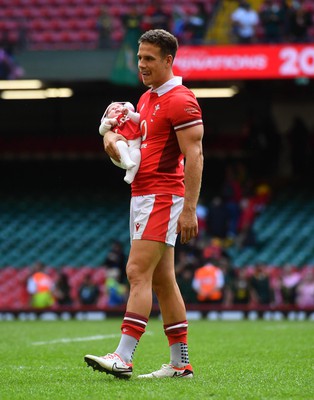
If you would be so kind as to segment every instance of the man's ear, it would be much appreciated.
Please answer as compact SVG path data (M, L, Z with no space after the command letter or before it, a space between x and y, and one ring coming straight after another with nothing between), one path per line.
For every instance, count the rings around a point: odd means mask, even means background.
M166 61L167 66L171 67L173 63L173 59L172 55L169 54L168 56L167 54Z

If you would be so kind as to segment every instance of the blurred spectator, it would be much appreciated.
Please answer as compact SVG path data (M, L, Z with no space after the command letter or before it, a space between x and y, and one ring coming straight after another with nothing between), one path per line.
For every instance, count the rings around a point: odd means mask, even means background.
M188 19L188 15L185 13L184 9L181 5L177 4L175 4L172 9L172 19L171 23L172 25L171 32L177 37L179 44L187 44L189 41L188 33L186 30L187 23Z
M270 186L266 183L260 183L256 188L254 197L255 209L256 214L259 214L263 212L269 202L271 198L271 190Z
M53 291L53 281L51 277L45 272L45 266L42 262L37 262L33 267L32 273L27 282L27 291L31 296L31 306L35 308L44 308L52 306L54 304Z
M105 292L107 296L107 305L111 307L122 305L126 303L127 299L127 286L123 284L119 283L117 279L119 275L118 271L114 269L107 271L107 277L105 283Z
M183 244L178 240L176 246L175 259L176 267L180 267L180 265L193 264L195 268L199 267L199 266L202 261L203 243L196 238L192 238L187 244Z
M236 243L239 248L245 247L256 246L256 238L254 230L254 223L256 214L254 198L251 196L247 196L242 199L240 203L240 209L241 209L238 228L238 233L236 239Z
M250 286L246 268L242 267L235 271L234 276L229 285L228 284L229 289L226 293L226 297L225 302L228 305L234 304L237 305L242 304L246 305L250 303Z
M3 80L11 80L21 78L24 74L24 70L18 64L13 56L12 52L9 50L0 47L0 79Z
M186 304L192 304L197 302L197 296L195 291L192 286L194 273L194 265L192 264L185 264L179 271L176 267L177 281L178 285L180 289L182 296Z
M291 265L285 265L282 271L280 282L280 290L282 301L284 304L295 305L296 289L298 284L299 284L301 277L300 272L295 270L294 269Z
M250 286L250 293L251 303L261 305L268 305L272 303L273 297L272 289L271 287L269 273L267 265L261 263L255 264L253 275L249 278Z
M240 202L243 196L243 190L239 179L236 171L231 164L226 167L225 176L222 188L222 194L225 205L227 212L227 231L226 235L231 238L233 238L237 235L238 231L238 227L240 215Z
M141 27L142 27L143 32L144 31L152 29L164 29L168 31L170 30L170 26L171 16L164 11L160 3L156 3L152 4L147 7L144 13Z
M259 13L260 21L263 28L263 41L267 43L278 43L282 42L285 34L285 22L287 17L286 14L286 8L284 4L280 4L277 0L265 0L263 4Z
M117 53L111 73L110 80L117 85L136 86L139 84L137 52L138 40L142 33L141 27L142 15L139 13L136 5L131 7L130 11L121 16L122 29L123 33L122 42Z
M208 208L205 203L204 199L200 197L199 201L198 202L196 210L196 214L198 219L198 239L202 238L206 235L207 229L207 222Z
M78 296L79 300L82 305L96 305L99 297L100 293L99 287L93 282L91 274L87 274L84 278L84 279L80 287L78 292Z
M122 283L126 282L127 278L126 277L126 257L124 252L122 243L120 241L116 240L111 244L111 246L104 262L104 267L108 270L115 270L116 272L116 278L118 282Z
M199 2L195 4L196 8L196 12L189 16L187 23L185 28L189 35L189 40L191 44L203 44L205 36L206 35L209 16L206 10L204 2Z
M223 298L224 275L221 269L218 265L218 262L214 261L208 260L206 264L195 271L194 276L192 283L193 288L197 294L197 300L200 302L221 303Z
M99 48L103 49L112 47L112 43L111 36L113 26L112 25L112 21L113 17L109 12L108 8L104 5L102 7L101 5L100 13L97 22L97 28L99 36L99 40L98 44Z
M53 287L53 295L58 305L70 305L72 304L72 300L70 292L71 292L71 287L70 287L67 274L61 271L58 275L57 279Z
M125 32L125 38L124 40L128 43L132 45L137 42L138 39L141 35L143 31L142 30L142 21L143 17L138 11L137 6L133 5L135 6L132 6L129 12L125 14L123 14L121 18Z
M258 25L259 21L258 13L253 9L248 1L242 0L239 3L239 7L233 12L231 16L232 30L234 36L239 44L249 44L254 42L256 37L256 29Z
M296 305L299 307L314 307L314 268L307 268L303 271L303 275L296 289Z
M293 42L304 43L309 41L308 32L309 28L312 24L312 17L311 13L307 8L307 6L303 0L293 1L292 2L290 9L289 23L290 35L290 40Z
M235 239L235 243L239 248L246 247L255 246L257 242L256 234L254 228L254 223L257 216L263 212L270 200L271 191L269 185L262 183L257 186L254 194L243 197L240 202L240 213L237 230L237 235Z
M223 248L223 244L221 239L214 237L210 238L210 239L208 244L204 243L203 254L203 258L206 259L213 259L220 260L225 254Z
M216 195L212 200L209 206L207 217L207 232L210 237L214 237L222 239L226 238L228 231L228 226L229 218L228 211L224 202L222 198Z

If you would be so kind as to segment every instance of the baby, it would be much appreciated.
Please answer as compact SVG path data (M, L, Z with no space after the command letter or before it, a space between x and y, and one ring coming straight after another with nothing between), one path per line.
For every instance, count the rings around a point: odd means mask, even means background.
M128 144L121 140L117 141L117 146L120 153L120 163L111 158L112 162L117 166L123 169L126 169L126 173L124 179L128 184L132 183L138 170L141 159L140 147L141 143L141 135L138 126L140 115L134 112L134 106L128 102L113 102L106 109L101 119L101 124L99 128L99 132L103 137L107 131L111 130L124 136L128 140Z

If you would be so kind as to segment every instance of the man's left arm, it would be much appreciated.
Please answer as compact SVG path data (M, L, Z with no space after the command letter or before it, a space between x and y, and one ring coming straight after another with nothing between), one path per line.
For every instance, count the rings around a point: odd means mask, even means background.
M181 232L181 243L187 243L192 238L197 236L198 232L198 225L196 213L196 207L198 202L201 186L203 163L202 138L204 129L202 124L179 131L177 131L177 135L178 141L181 151L185 157L185 192L183 210L178 220L177 233Z

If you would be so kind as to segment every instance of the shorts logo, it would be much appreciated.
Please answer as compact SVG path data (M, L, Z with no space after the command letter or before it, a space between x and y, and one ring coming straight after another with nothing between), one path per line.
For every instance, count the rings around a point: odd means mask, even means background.
M135 226L136 230L137 233L140 227L140 225L138 222Z

